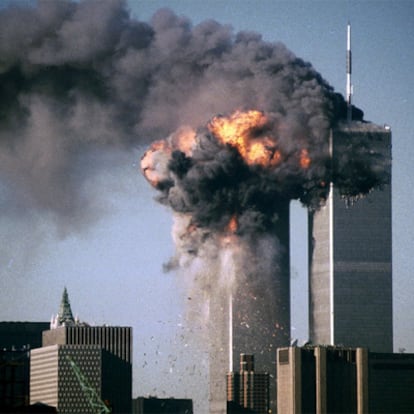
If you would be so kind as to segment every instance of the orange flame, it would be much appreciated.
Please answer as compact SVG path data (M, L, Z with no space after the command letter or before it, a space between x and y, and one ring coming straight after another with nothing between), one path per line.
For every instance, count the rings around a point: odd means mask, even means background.
M158 140L160 141L156 141L151 144L150 151L154 152L157 151L169 151L170 149L168 143L164 140Z
M141 159L141 169L145 177L150 183L152 186L156 187L163 180L162 171L160 174L160 166L166 165L168 158L174 150L179 150L183 152L188 156L191 156L196 139L196 133L192 128L184 126L180 128L173 134L166 139L153 142L150 147L145 153Z
M262 131L269 123L268 119L261 111L253 110L243 112L238 110L228 117L219 116L212 119L208 126L209 130L215 135L218 140L224 144L228 144L236 148L245 161L250 165L255 164L266 166L274 165L280 162L281 156L280 152L276 150L274 141L269 136L259 136Z
M231 233L235 233L237 231L238 227L238 225L237 216L233 215L235 216L232 216L226 228L226 231Z
M236 233L238 228L238 223L237 216L233 215L224 229L224 233L220 239L220 241L223 247L227 246L231 244L233 245L236 241L237 237Z
M308 150L306 149L302 149L300 155L300 165L303 169L307 169L309 168L311 163L311 159L309 156Z
M196 133L191 127L185 126L175 132L171 139L173 148L181 151L188 156L192 156L192 151L195 144Z

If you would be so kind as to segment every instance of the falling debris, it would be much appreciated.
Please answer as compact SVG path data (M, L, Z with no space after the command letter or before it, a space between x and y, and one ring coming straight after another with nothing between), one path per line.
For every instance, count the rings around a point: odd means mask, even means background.
M194 25L189 20L166 9L159 10L148 23L130 17L124 1L40 1L35 4L11 3L0 10L0 183L2 191L1 207L4 214L44 214L70 226L95 220L98 212L92 209L95 193L84 191L83 185L87 177L107 165L98 154L150 146L142 159L141 168L147 180L158 192L158 200L171 208L174 215L173 237L177 253L165 266L166 270L176 269L186 290L189 320L208 321L190 333L195 336L209 334L209 339L218 351L226 348L223 343L213 343L222 336L227 303L224 299L232 293L239 304L234 314L239 326L249 327L249 335L264 335L269 339L266 347L273 352L274 338L287 340L289 328L280 314L288 315L286 304L277 299L286 284L283 262L286 252L280 228L286 221L286 207L293 198L312 209L320 208L327 196L330 182L334 180L344 197L358 197L387 181L382 165L385 161L368 146L354 143L332 161L329 151L329 129L347 115L347 103L308 63L297 57L282 44L265 42L259 34L251 32L234 32L230 27L211 20ZM362 123L363 113L352 106L352 120ZM208 323L214 312L224 314L215 327Z
M243 352L255 353L266 371L271 371L275 347L289 345L290 328L288 256L288 238L286 230L290 200L299 200L306 208L319 209L327 199L332 181L346 199L364 195L387 180L385 167L388 161L363 143L342 143L351 146L340 152L338 158L332 160L330 129L344 120L344 102L311 67L280 46L256 42L257 53L267 47L269 52L263 60L251 62L248 85L255 88L249 97L240 94L241 99L233 102L231 110L211 117L205 124L181 126L164 139L153 142L141 160L142 172L150 184L159 192L158 201L170 207L174 216L173 236L177 254L164 266L166 270L176 269L195 302L188 305L190 321L205 328L202 334L210 355L210 396L213 401L223 400L219 385L224 365L232 368L234 343L244 346ZM236 310L229 319L224 316L227 303L233 296ZM273 98L264 101L263 96Z

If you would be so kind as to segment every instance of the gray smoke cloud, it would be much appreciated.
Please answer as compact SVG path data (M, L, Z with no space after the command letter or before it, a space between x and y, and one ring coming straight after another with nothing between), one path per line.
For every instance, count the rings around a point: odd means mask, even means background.
M281 43L265 42L259 34L251 32L234 32L231 27L211 20L196 25L166 9L159 10L148 23L131 18L124 0L88 1L38 1L34 7L11 5L0 10L0 205L3 214L16 215L31 212L53 215L58 221L71 224L91 222L98 213L93 207L93 195L82 190L86 177L102 168L102 161L93 155L110 150L128 151L166 137L165 141L153 143L141 162L145 176L160 192L159 200L172 208L175 220L173 235L178 253L165 267L184 269L184 281L198 307L193 311L209 313L203 306L213 297L222 298L223 294L238 293L246 313L238 316L239 323L247 326L255 308L254 324L263 326L256 336L267 335L269 348L275 331L286 328L266 318L279 310L275 295L285 295L274 276L284 252L278 240L280 220L290 200L297 199L310 208L318 208L327 196L330 181L334 180L345 196L358 196L387 181L382 166L385 161L369 147L353 143L335 161L329 157L329 129L346 116L346 103L310 64L297 57ZM231 117L234 111L258 110L264 117L263 123L248 130L248 143L264 142L267 164L248 163L236 145L220 142L211 122ZM353 107L353 118L362 121L362 111ZM180 141L187 133L191 144ZM285 338L290 334L286 330L280 334ZM228 227L234 217L237 225Z
M331 155L330 129L346 117L347 104L313 68L279 43L266 43L255 33L239 33L229 37L229 31L212 54L198 54L190 76L182 70L189 54L185 54L172 69L188 80L189 95L180 94L176 104L179 112L174 119L183 122L163 140L153 143L140 161L143 174L154 188L159 191L158 201L170 207L174 216L173 237L177 253L165 267L179 272L188 296L192 299L188 305L189 317L193 326L203 326L201 347L206 347L210 355L210 396L213 401L225 400L222 381L226 367L232 364L229 346L238 351L256 354L259 367L273 373L275 347L289 345L290 333L288 215L290 200L298 200L309 209L318 209L327 199L332 181L345 198L356 198L387 182L387 160L366 142L349 141L339 144L343 148L333 160ZM200 28L215 27L214 33L223 34L224 28L212 22L194 27L186 39L187 47L178 51L179 56L198 36ZM363 125L363 112L352 107L353 120ZM235 340L232 345L228 331L231 323ZM235 307L230 322L230 300ZM275 394L271 391L272 406L274 410ZM243 120L251 117L255 118L252 123ZM171 84L176 84L167 76Z
M286 130L307 129L313 136L322 138L333 116L343 102L309 65L293 55L284 45L267 43L256 33L234 33L231 27L212 21L206 21L194 26L190 21L167 10L159 10L148 23L131 18L124 2L116 0L100 1L39 1L35 7L10 6L0 11L0 169L1 183L9 190L3 192L2 206L6 209L11 205L51 212L62 220L85 216L87 202L78 192L86 173L79 164L79 158L92 149L114 147L126 149L166 136L183 124L197 127L204 124L216 113L227 113L237 108L256 108L277 113L284 121ZM286 143L290 138L289 133L285 134Z
M71 228L80 228L80 224L93 221L98 214L92 192L86 195L83 185L87 177L104 167L94 154L110 150L131 150L167 136L168 151L150 149L145 158L145 174L157 177L160 199L197 229L189 233L192 247L187 250L194 256L200 253L200 246L224 231L232 217L237 216L237 235L251 240L277 232L279 205L295 199L312 208L317 208L326 197L329 180L334 179L344 190L344 195L357 196L382 183L381 161L369 148L353 147L343 152L342 158L332 162L329 157L328 144L329 128L346 115L346 103L310 64L297 57L281 43L265 42L259 34L251 32L234 32L231 27L211 20L195 25L188 19L165 9L158 11L148 23L131 18L125 3L119 0L89 1L38 1L34 7L10 5L0 11L0 190L2 211L8 214L22 214L28 211L51 215ZM230 116L236 111L257 110L264 114L265 122L249 131L251 141L262 140L275 163L268 167L247 164L237 147L219 142L207 123L217 115ZM190 151L175 143L183 125L196 135L194 147ZM311 163L305 168L299 166L304 150ZM353 107L353 118L362 120L362 112Z

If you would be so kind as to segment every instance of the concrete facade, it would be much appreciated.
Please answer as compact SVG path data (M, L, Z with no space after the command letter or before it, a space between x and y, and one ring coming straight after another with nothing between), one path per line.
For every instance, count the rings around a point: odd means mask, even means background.
M31 351L31 403L41 402L56 407L59 413L93 413L97 411L91 404L80 384L70 364L69 359L74 362L102 401L107 401L111 408L113 413L124 413L131 412L132 386L132 333L130 327L95 327L76 325L72 326L63 326L43 332L43 347Z
M89 404L87 397L83 394L82 389L71 367L67 357L72 358L80 368L90 384L96 391L98 395L102 395L101 383L102 365L102 350L97 346L75 346L54 345L36 349L31 351L31 391L30 400L31 404L40 402L52 406L56 407L58 413L94 413L94 409Z
M330 413L363 414L375 413L400 414L412 413L414 409L414 395L412 391L414 384L414 354L371 353L365 348L352 348L316 346L299 348L298 347L280 348L277 354L278 414L294 414L307 413L326 414Z
M313 344L339 345L351 347L366 347L375 352L393 352L392 275L391 184L387 184L355 202L347 202L340 196L339 189L333 186L325 206L309 215L309 250L310 254L309 275L309 317L310 339ZM391 164L386 162L391 159L391 132L387 129L375 125L356 122L352 122L332 131L333 160L340 158L343 151L347 151L350 146L355 144L378 155L378 165L374 165L374 170L383 168L391 178Z

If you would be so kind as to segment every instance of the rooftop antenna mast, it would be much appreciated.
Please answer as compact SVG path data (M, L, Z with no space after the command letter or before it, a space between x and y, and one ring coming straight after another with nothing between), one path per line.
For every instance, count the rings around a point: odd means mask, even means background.
M228 348L229 354L229 372L233 372L233 297L231 292L229 295L229 310L228 308L229 319L228 324L229 322L229 350Z
M347 119L349 123L352 119L352 97L353 89L351 81L352 67L351 41L351 25L348 21L347 28L347 39L346 62L346 90L347 112Z

